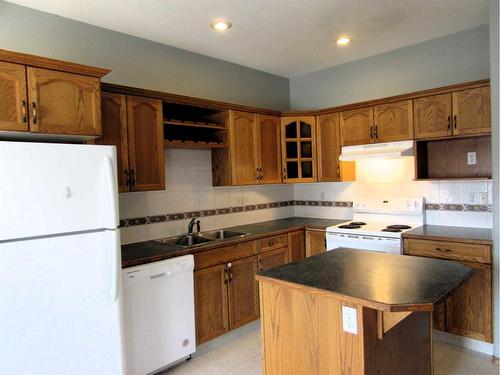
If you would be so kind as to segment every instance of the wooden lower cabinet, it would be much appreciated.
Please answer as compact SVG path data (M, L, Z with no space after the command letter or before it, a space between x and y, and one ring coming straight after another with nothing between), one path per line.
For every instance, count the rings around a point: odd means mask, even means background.
M231 330L239 327L258 318L259 314L258 286L255 277L257 270L257 256L252 256L229 263L228 291L229 301L229 326Z
M437 304L435 306L433 314L433 328L458 335L488 342L492 342L492 276L491 255L491 246L483 244L452 242L434 240L404 239L404 254L444 259L457 261L474 270L474 274L448 296Z
M463 336L469 337L492 343L492 269L491 265L469 262L461 262L475 271L473 275L451 294L446 300L446 331Z
M200 270L194 271L195 303L196 337L197 344L200 344L225 333L229 331L228 309L227 276L225 263Z
M303 229L298 231L288 233L288 241L289 251L288 258L289 262L297 261L305 258L305 234Z
M288 247L283 247L263 253L258 255L259 271L264 271L284 264L288 263L288 254L289 250Z
M326 251L326 232L323 230L311 230L307 229L305 232L305 253L306 257L318 254Z

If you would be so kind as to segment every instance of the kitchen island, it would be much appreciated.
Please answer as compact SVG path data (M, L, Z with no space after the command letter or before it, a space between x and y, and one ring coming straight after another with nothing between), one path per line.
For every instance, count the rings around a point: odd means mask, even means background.
M432 312L434 304L448 294L473 273L472 269L455 262L415 257L376 253L350 249L339 249L258 273L264 366L266 375L285 374L432 374Z

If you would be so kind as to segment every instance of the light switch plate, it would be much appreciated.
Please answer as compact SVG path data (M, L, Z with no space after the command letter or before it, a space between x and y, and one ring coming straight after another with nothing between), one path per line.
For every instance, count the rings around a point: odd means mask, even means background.
M346 306L342 306L342 312L343 330L346 332L351 333L357 335L358 328L357 327L357 309L355 308L350 307Z
M479 204L482 205L487 205L488 203L488 192L480 192L479 195Z
M476 165L477 161L476 160L476 152L467 152L467 161L468 165Z

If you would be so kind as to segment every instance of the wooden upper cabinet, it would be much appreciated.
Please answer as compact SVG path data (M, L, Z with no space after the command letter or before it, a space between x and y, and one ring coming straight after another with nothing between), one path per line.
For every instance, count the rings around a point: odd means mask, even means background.
M340 120L340 113L333 113L331 114L317 116L316 120L317 134L317 153L318 175L318 181L324 182L333 181L355 181L355 162L340 162L339 158L341 151Z
M11 131L29 131L27 107L26 67L22 65L4 62L0 62L0 130Z
M129 190L129 170L127 124L126 96L121 94L106 92L102 92L101 96L102 116L102 136L94 142L97 144L106 145L115 145L117 149L117 167L119 192L125 192Z
M373 127L374 123L373 118L373 107L367 107L351 110L340 112L341 137L343 146L366 144L372 143L374 141L373 132Z
M316 130L315 117L310 116L304 117L281 117L281 147L283 175L283 182L289 183L312 182L317 181L316 162Z
M229 300L229 323L230 329L234 329L258 318L259 313L258 287L255 278L257 270L257 256L253 256L233 261L228 268L229 272L228 294Z
M269 184L276 183L281 183L281 161L280 138L280 125L278 117L262 115L257 115L257 119L256 123L257 127L258 166L259 170L259 183Z
M457 135L462 135L482 133L486 133L491 131L490 107L490 89L489 85L484 87L475 88L454 92L452 93L453 109L453 133Z
M227 275L224 263L204 269L195 271L194 276L195 302L196 335L197 345L223 334L229 331L228 314L228 310Z
M84 76L76 74L37 68L27 67L28 90L30 114L30 131L40 133L63 134L93 136L101 135L100 88L100 81L97 77Z
M413 104L412 100L401 101L374 106L374 129L373 134L375 142L389 142L394 141L409 140L413 139Z
M127 96L127 115L129 158L131 191L161 190L165 188L164 151L163 145L164 141L163 130L162 100L135 96Z
M441 94L432 96L414 99L414 135L416 139L439 137L443 137L452 135L452 105L451 94Z
M252 113L234 111L230 111L230 130L231 146L230 144L232 183L234 185L246 185L258 183L258 163L257 144L256 115Z

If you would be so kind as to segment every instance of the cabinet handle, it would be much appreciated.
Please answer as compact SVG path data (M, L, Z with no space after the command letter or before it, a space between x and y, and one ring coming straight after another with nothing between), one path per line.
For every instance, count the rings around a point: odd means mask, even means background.
M286 179L287 177L287 172L286 168L283 168L283 179Z
M336 171L337 177L341 178L340 177L340 166L337 166Z
M27 104L26 100L22 100L21 102L22 108L22 115L23 117L22 122L25 123L27 122Z
M374 132L374 136L377 140L378 136L378 127L379 126L375 125Z
M126 179L126 184L129 188L130 186L130 184L131 180L130 182L129 172L126 168L124 171L124 172Z
M256 180L260 180L259 168L257 166L256 171Z
M130 172L130 186L136 185L135 184L135 173L134 169L131 169Z
M37 106L36 102L32 102L32 106L33 122L35 124L37 124L38 119L37 112Z
M444 249L437 247L439 248L436 248L437 251L441 252L445 252L449 253L453 251L449 249Z
M451 122L451 116L448 116L447 118L448 124L447 128L449 129L447 130L451 130L452 129Z
M260 179L263 180L264 176L264 172L262 167L258 168L260 169Z
M455 115L453 116L454 124L454 129L457 129L457 115Z
M373 126L370 126L370 139L374 138L373 137Z

